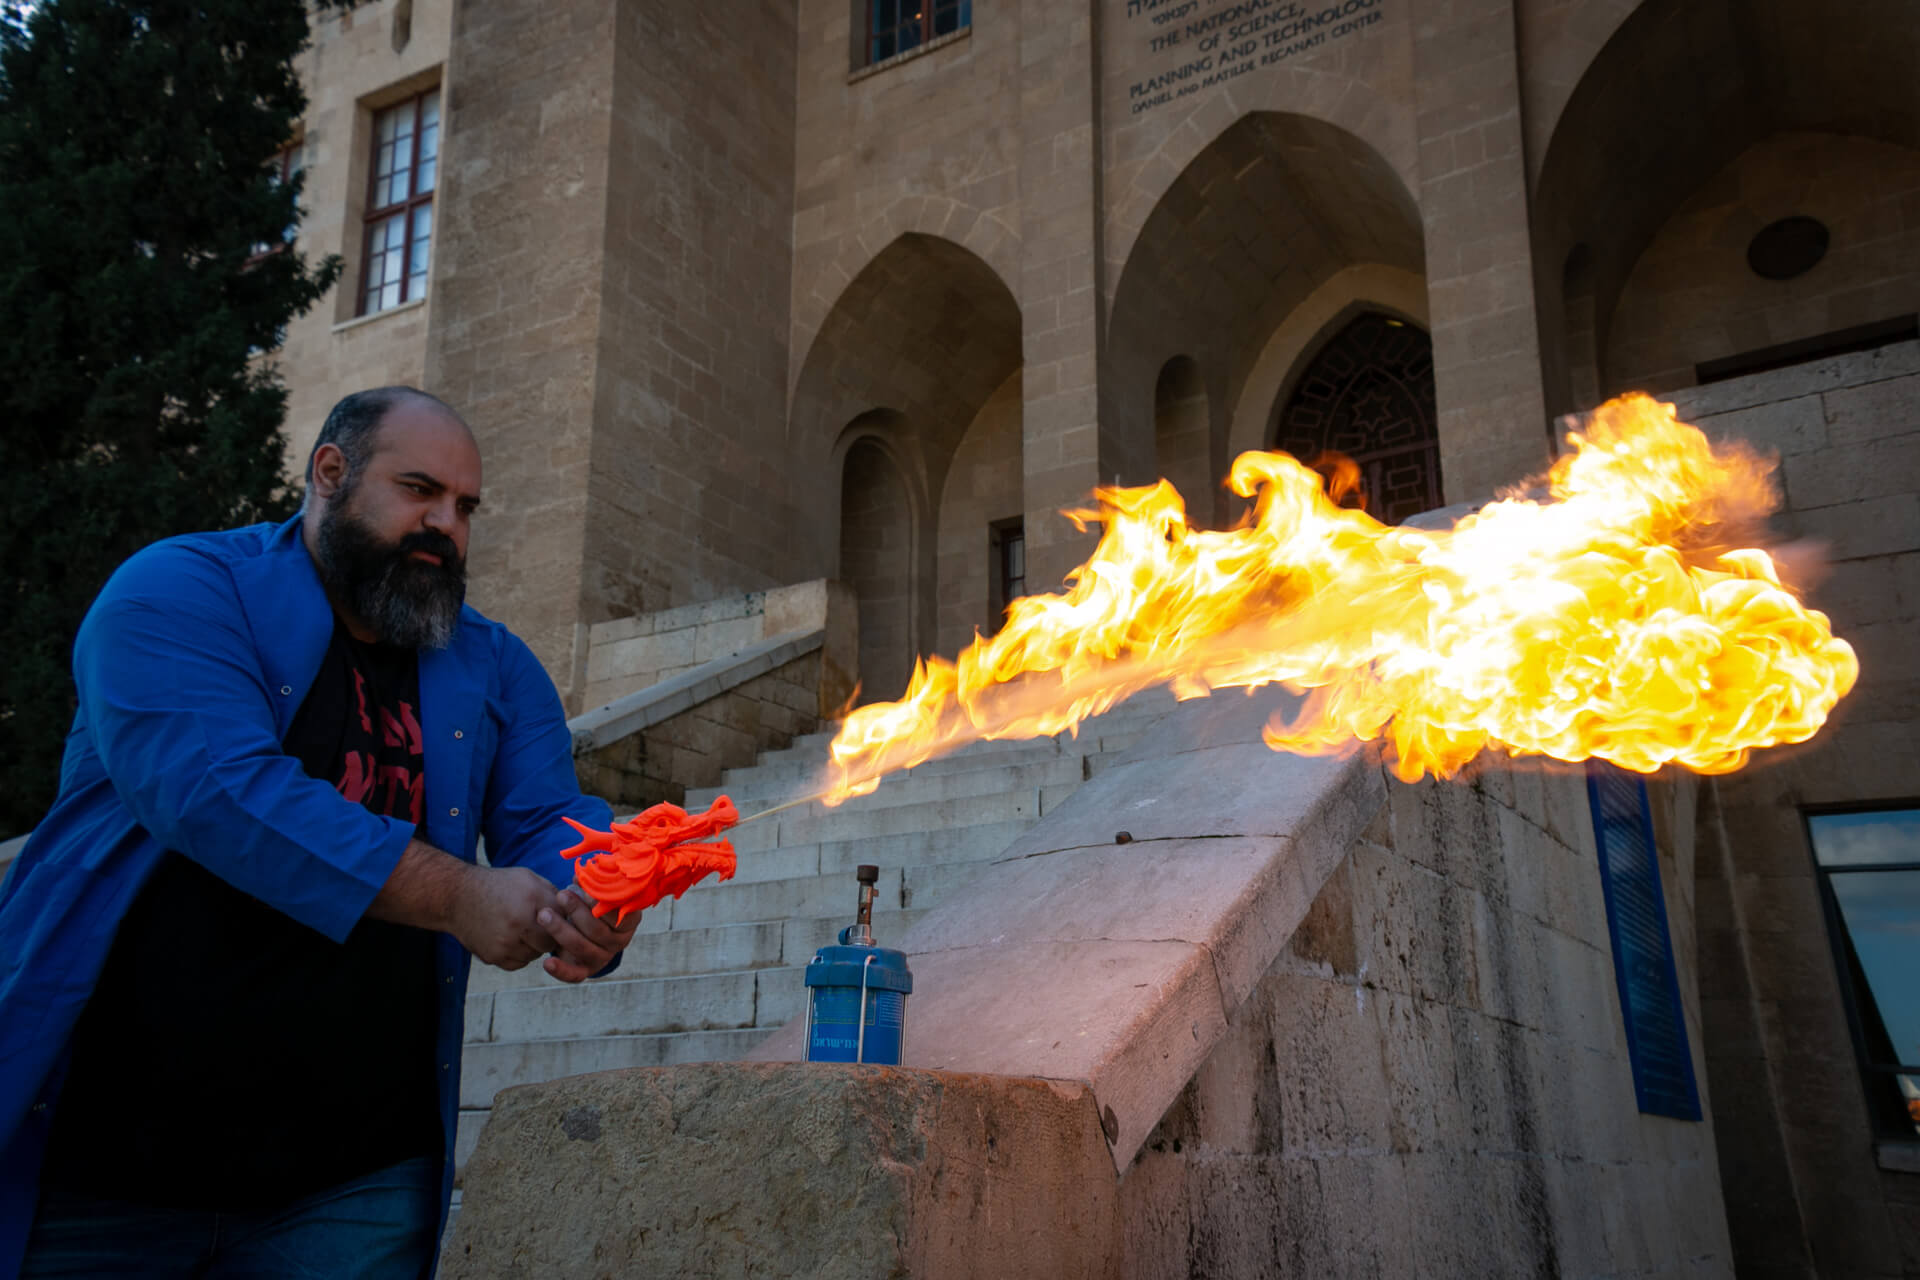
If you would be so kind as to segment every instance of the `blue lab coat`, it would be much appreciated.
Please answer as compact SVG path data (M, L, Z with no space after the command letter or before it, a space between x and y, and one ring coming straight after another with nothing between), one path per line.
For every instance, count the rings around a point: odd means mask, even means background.
M39 1171L65 1071L70 1036L104 964L120 921L167 849L179 850L238 887L336 941L343 941L382 887L417 829L404 820L374 815L307 773L280 745L319 668L331 637L333 616L295 518L284 524L168 539L136 554L111 577L82 624L73 659L80 704L65 750L59 796L0 889L0 1277L16 1275L36 1204ZM425 765L423 840L471 862L484 835L491 864L528 866L561 887L571 882L571 864L556 853L575 840L560 815L604 828L612 818L607 805L578 791L563 712L553 684L526 646L506 629L466 607L448 649L420 652L419 679ZM437 946L439 1104L445 1139L442 1215L451 1184L468 952L444 933Z

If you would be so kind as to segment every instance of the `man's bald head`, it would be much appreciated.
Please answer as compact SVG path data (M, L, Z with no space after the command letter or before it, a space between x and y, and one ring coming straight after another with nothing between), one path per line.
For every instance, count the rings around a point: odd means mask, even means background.
M362 474L368 461L377 449L379 430L389 410L402 403L417 403L436 410L471 433L459 415L447 404L431 394L412 387L396 385L355 392L343 397L330 411L306 463L305 480L310 492L312 486L314 459L322 447L331 444L341 451L347 463L346 487L350 490Z

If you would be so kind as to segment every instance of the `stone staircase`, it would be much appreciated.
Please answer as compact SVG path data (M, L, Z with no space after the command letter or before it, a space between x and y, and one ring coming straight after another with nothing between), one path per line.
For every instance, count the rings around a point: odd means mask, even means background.
M802 966L853 917L857 864L881 867L874 930L882 945L896 945L913 922L961 888L1020 834L1121 754L1174 705L1170 694L1146 694L1082 725L1078 736L980 743L887 778L877 792L832 809L806 804L732 833L740 864L732 881L704 883L648 912L615 977L573 987L552 981L535 965L514 974L475 964L468 998L457 1162L463 1166L499 1089L609 1068L735 1059L803 1010ZM747 816L808 792L825 767L830 732L798 737L787 750L767 752L750 768L729 770L721 787L688 792L688 808L703 807L724 791Z

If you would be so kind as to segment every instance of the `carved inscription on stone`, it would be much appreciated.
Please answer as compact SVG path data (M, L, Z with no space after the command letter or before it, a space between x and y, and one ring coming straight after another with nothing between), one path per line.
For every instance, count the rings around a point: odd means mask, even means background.
M1380 22L1383 0L1124 0L1129 39L1137 30L1160 69L1128 85L1128 114L1139 115L1211 87L1303 55L1314 53Z

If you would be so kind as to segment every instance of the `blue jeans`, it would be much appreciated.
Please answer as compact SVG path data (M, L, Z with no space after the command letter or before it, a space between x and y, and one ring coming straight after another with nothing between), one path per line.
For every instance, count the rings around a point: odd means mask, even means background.
M316 1280L410 1280L427 1275L433 1262L441 1191L438 1160L422 1156L308 1196L278 1210L244 1213L167 1209L46 1192L42 1195L20 1275L24 1278L97 1276L236 1280L255 1277L312 1277Z

